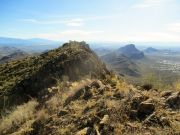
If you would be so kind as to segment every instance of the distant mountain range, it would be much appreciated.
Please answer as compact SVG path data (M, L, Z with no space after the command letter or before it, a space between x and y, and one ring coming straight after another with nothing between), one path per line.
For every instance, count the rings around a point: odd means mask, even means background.
M1 58L0 59L0 63L3 63L8 62L13 60L17 60L18 58L18 60L25 57L29 55L29 54L21 50L17 50L13 52L8 55L4 56Z
M22 50L30 53L33 52L43 52L45 50L50 50L58 47L63 43L56 41L55 41L44 39L36 38L28 39L24 39L12 38L0 37L0 47L15 47Z

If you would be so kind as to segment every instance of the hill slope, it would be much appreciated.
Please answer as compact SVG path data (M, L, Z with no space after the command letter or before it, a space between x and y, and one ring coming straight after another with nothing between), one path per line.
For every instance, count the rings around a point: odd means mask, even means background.
M87 79L76 82L67 82L65 81L52 87L48 88L48 92L44 95L40 101L33 99L27 103L18 107L0 121L0 134L4 135L14 133L12 134L25 135L100 135L122 135L120 134L129 135L133 134L146 135L144 134L153 135L161 135L168 134L179 135L180 131L179 125L180 123L179 113L178 109L180 108L180 92L167 91L160 93L162 92L152 89L145 89L142 87L137 87L137 88L127 84L121 80L112 75L100 80Z
M14 61L6 64L0 65L0 106L2 109L4 97L6 97L9 105L13 104L22 103L22 101L26 101L31 96L37 96L40 91L56 83L57 79L61 79L66 76L72 81L77 80L85 76L94 77L100 77L107 72L106 68L101 62L95 54L95 53L91 51L88 45L84 42L71 42L65 44L61 47L57 49L47 52L39 56L33 57L29 57L22 60Z
M138 70L138 66L129 58L121 54L114 53L110 53L108 54L107 54L101 57L101 58L109 67L109 68L113 70L120 75L127 76L139 76Z

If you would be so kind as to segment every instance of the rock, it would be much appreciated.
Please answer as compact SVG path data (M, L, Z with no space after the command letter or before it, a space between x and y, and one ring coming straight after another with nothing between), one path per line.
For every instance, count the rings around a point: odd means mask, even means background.
M166 99L165 103L171 108L178 109L180 109L180 92L176 92L174 93Z
M131 103L131 108L134 110L138 109L139 106L141 102L142 102L148 99L148 97L140 95L136 96L134 96Z
M161 97L167 97L171 95L172 93L172 91L164 91L162 92L161 93Z
M100 121L100 124L103 125L108 125L109 123L109 115L104 115L103 119Z
M68 114L68 111L66 110L60 110L58 114L58 116L63 116Z
M143 89L148 91L152 89L153 85L151 84L145 84L142 86L142 90Z
M138 115L137 110L131 110L129 116L129 118L135 120L137 117L137 113Z
M113 94L113 98L114 97L118 99L120 99L124 98L124 95L122 93L118 92L117 92Z
M85 88L85 90L82 98L86 100L90 99L93 95L91 91L90 90L90 89Z
M163 126L170 126L170 122L168 118L164 117L162 117L161 116L160 121Z
M92 127L87 127L77 132L76 135L95 135L95 132Z
M149 115L153 113L155 109L155 105L153 103L143 102L139 105L138 112L138 117L141 118L139 119L144 118Z
M159 117L157 117L154 113L152 114L145 119L143 123L149 125L150 126L155 125L153 126L157 125L160 125L161 123Z
M98 87L99 89L101 85L99 84L102 82L98 81L95 81L91 83L91 87L94 87L98 89Z

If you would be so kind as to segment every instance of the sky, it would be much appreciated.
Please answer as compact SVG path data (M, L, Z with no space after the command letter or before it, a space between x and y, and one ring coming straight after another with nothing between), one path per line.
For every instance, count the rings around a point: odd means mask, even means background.
M61 41L73 40L118 42L176 42L180 43L180 0L0 0L0 37L27 38L42 38Z

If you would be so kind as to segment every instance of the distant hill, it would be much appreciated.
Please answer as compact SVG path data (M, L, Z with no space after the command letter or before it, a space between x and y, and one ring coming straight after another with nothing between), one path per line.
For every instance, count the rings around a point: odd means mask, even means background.
M146 53L156 53L160 51L160 50L150 47L148 48L147 48L143 51Z
M14 60L20 60L18 59L23 58L29 55L28 54L28 53L25 52L20 50L16 50L18 51L15 51L12 53L6 56L4 56L1 58L0 59L0 63L3 63L8 62Z
M110 53L108 54L107 54L101 57L101 58L110 68L111 69L112 69L120 75L124 76L128 75L126 76L139 76L138 70L138 66L129 58L124 55L115 53Z
M144 58L144 53L140 51L136 48L134 44L130 44L128 45L127 45L118 49L117 52L118 54L122 54L132 59L139 59Z
M134 44L130 44L116 50L106 54L101 57L102 60L108 65L110 69L112 69L120 75L127 76L131 76L135 77L140 76L138 64L137 66L136 61L137 60L144 58L144 53L140 51L136 48Z
M0 65L0 108L2 107L4 96L8 97L9 104L15 104L24 101L30 97L28 96L36 96L42 89L52 85L56 83L57 79L62 79L63 76L67 76L71 81L77 80L84 76L95 77L101 77L103 74L108 72L105 66L98 58L94 52L90 50L89 46L84 42L71 42L65 44L61 47L57 49L44 53L39 56L32 57L28 57L24 59L16 61L13 61L9 63ZM18 100L14 100L18 98Z
M6 56L18 51L19 51L21 50L15 47L6 46L2 46L2 48L0 45L0 55L2 56Z

